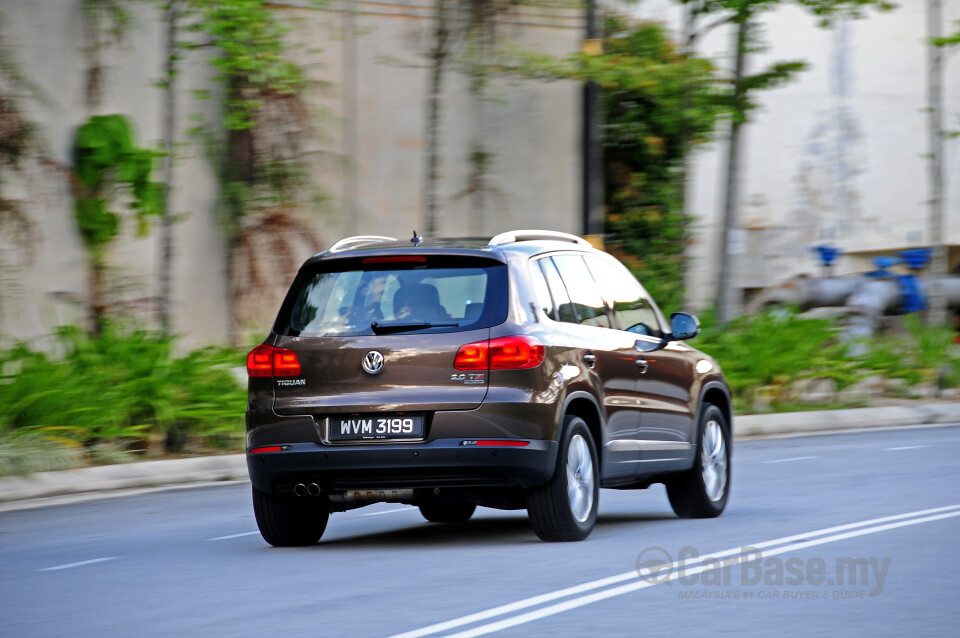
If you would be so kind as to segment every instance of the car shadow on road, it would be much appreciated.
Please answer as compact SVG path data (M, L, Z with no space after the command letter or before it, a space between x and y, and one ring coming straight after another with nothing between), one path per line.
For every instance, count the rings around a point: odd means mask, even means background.
M461 523L440 523L418 522L412 525L394 529L321 540L320 545L328 547L359 548L407 546L411 547L432 546L471 546L540 543L526 517L508 516L486 516ZM593 534L616 528L641 525L647 523L675 519L675 515L660 513L612 513L599 516Z
M461 523L431 523L424 521L400 528L369 533L363 533L326 540L321 540L320 545L330 547L395 547L399 545L414 547L427 546L452 546L461 545L474 547L480 545L499 545L517 543L539 542L527 519L514 517L484 517Z

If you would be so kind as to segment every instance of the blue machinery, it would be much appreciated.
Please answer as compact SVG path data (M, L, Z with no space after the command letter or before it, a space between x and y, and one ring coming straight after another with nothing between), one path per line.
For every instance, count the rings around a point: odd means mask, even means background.
M828 275L823 277L798 276L780 285L764 290L750 303L748 311L757 312L767 307L784 303L793 303L803 311L828 307L836 308L850 317L852 332L859 334L872 334L883 316L909 313L926 309L927 303L925 280L919 273L930 262L931 252L928 248L901 251L897 257L876 257L873 261L876 269L870 273L839 276ZM955 311L960 310L960 276L947 276L941 282L941 291L945 298L947 307ZM818 255L824 270L829 272L842 251L832 246L819 246L813 249ZM891 273L890 269L899 264L906 265L908 273Z

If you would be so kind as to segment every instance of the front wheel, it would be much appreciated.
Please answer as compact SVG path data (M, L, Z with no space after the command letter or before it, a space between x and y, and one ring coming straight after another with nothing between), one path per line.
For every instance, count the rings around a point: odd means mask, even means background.
M530 520L535 532L540 539L548 542L584 540L593 529L597 516L599 489L599 468L595 444L586 423L580 417L570 416L565 419L557 467L553 477L545 484L527 492L527 507Z
M277 547L306 546L316 544L324 532L329 516L326 500L310 497L298 497L291 494L273 494L261 491L253 487L253 504L256 521L261 534L265 541Z
M729 430L721 410L716 405L707 405L703 410L698 431L699 435L694 466L666 483L667 492L670 503L677 516L684 518L710 518L718 516L724 509L729 496L730 473L730 448L728 440Z

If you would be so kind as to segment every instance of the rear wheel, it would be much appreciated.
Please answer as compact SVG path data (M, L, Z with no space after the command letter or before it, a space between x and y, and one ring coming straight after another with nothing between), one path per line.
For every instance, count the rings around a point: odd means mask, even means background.
M726 421L720 409L714 405L705 405L698 430L698 442L694 467L666 483L667 492L670 503L677 516L684 518L709 518L718 516L724 509L728 498L730 478L730 451Z
M253 486L252 491L255 517L261 534L265 541L278 547L315 545L325 530L329 517L325 499L297 497L291 494L273 494L261 491Z
M586 423L580 417L570 416L565 419L563 436L558 457L558 464L553 477L545 485L529 490L527 494L528 514L535 532L540 539L546 541L581 541L590 534L596 522L599 490L599 469L595 444Z
M419 506L422 515L427 521L441 523L451 523L464 522L470 519L476 509L476 505L470 503L456 502L441 502L439 503L425 503Z

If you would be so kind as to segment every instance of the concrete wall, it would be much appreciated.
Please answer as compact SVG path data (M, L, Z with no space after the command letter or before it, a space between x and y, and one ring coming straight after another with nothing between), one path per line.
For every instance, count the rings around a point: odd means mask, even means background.
M292 54L315 84L307 95L321 137L311 145L311 171L328 198L324 205L299 212L326 245L347 234L390 234L402 238L424 228L423 191L428 60L425 55L431 29L432 2L351 2L320 10L294 0L271 4L291 30ZM32 259L28 259L11 235L0 237L0 333L23 338L45 334L55 325L82 320L87 293L87 260L74 221L68 176L72 141L76 128L93 114L122 113L134 120L142 147L160 144L161 92L152 85L162 73L163 39L159 13L152 6L132 4L135 23L121 40L101 49L105 87L99 103L90 106L84 94L88 42L80 0L0 0L2 38L23 72L49 98L46 104L25 96L25 114L37 124L48 156L60 169L35 161L5 180L3 196L20 200L37 230ZM510 228L537 227L576 232L580 229L580 88L572 83L512 82L494 78L481 101L476 99L462 70L452 66L444 77L439 235L491 235ZM238 324L228 316L227 244L216 217L217 183L201 142L182 135L182 157L177 163L172 207L181 219L175 228L174 324L186 347L235 338ZM109 248L110 283L136 316L155 321L156 270L159 259L157 235L137 239L129 218L120 239ZM562 54L578 49L583 36L583 13L577 9L522 7L498 18L497 41L513 40L521 47ZM193 125L185 117L196 114L218 122L219 102L196 100L193 90L219 91L207 60L215 50L192 51L185 60L178 98L182 131ZM265 334L288 282L289 268L273 268L272 283L255 292L244 307L257 306L238 326L254 335ZM492 158L479 190L471 176L470 151L479 139ZM326 247L302 239L292 243L298 260Z

